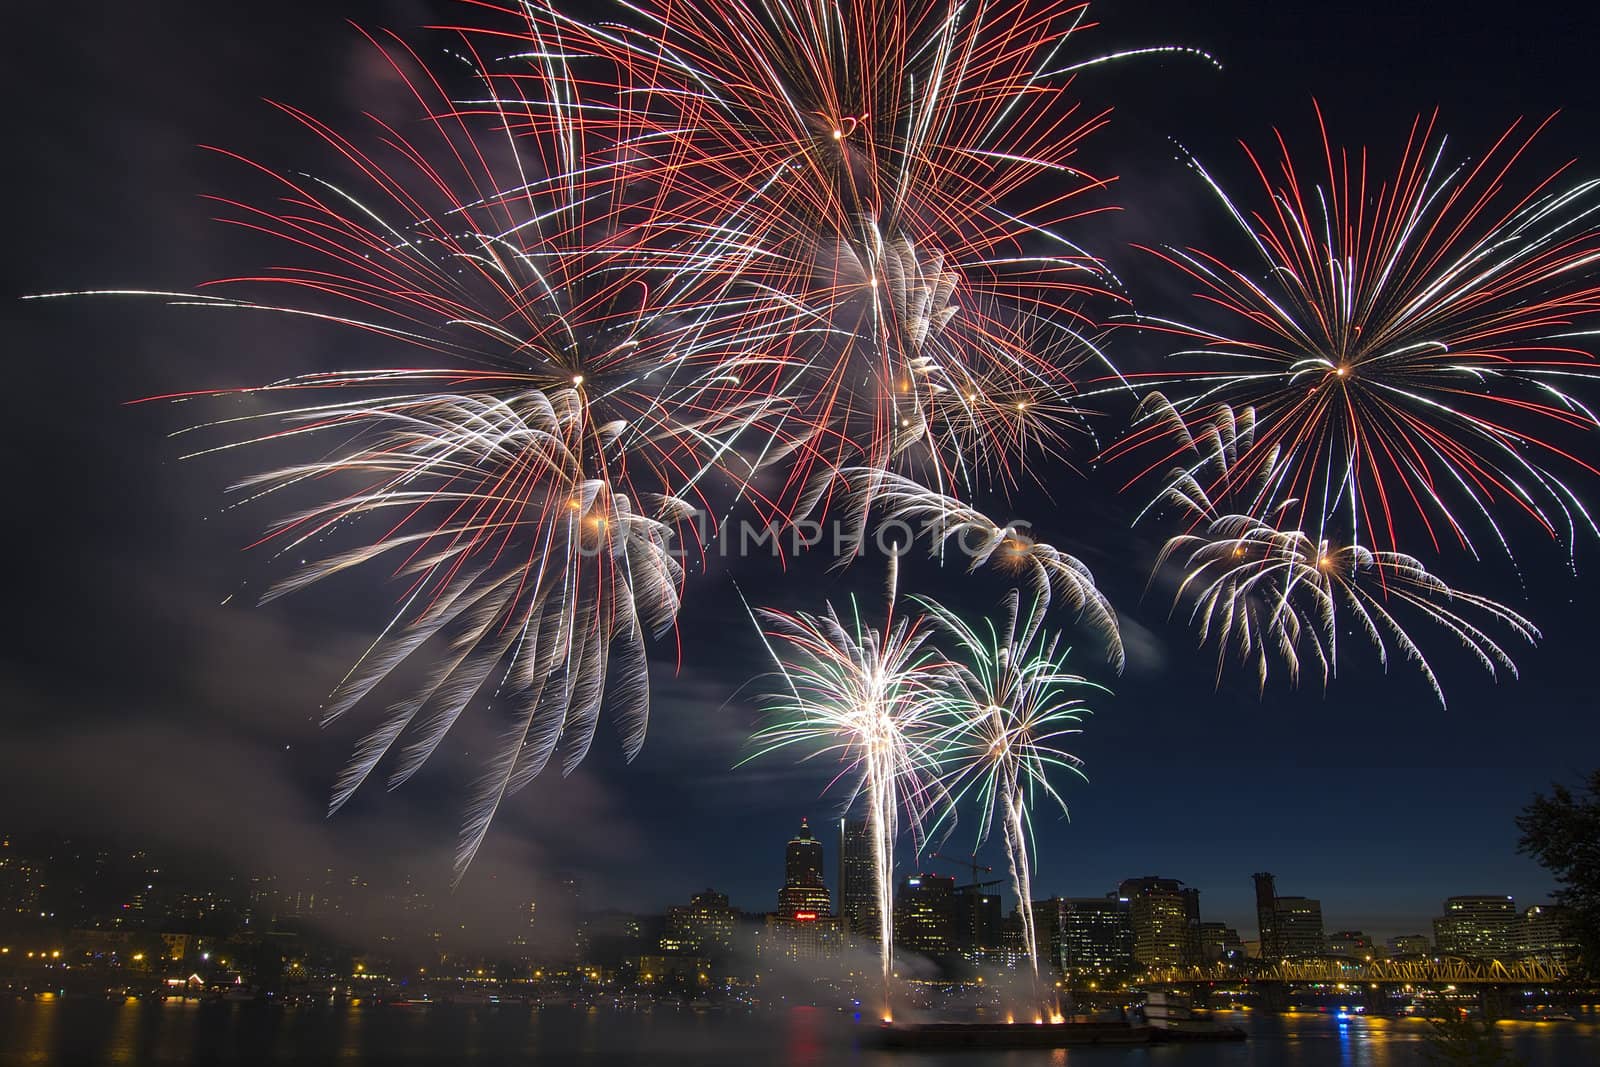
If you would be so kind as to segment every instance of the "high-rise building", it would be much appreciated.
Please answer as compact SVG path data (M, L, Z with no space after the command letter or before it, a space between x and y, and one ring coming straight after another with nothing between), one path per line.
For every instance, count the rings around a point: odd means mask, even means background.
M955 945L955 878L931 874L918 874L902 880L894 905L894 932L896 947L933 956L949 955Z
M1199 927L1200 957L1202 963L1211 964L1222 962L1236 962L1244 958L1244 946L1237 930L1221 922L1201 922Z
M1515 952L1519 917L1512 896L1484 895L1450 897L1444 903L1444 914L1433 921L1436 948L1439 954L1481 958L1494 958Z
M812 962L838 958L843 951L844 941L841 919L822 913L801 911L793 915L771 914L766 916L764 935L758 944L758 954L765 958L778 958L804 962Z
M673 906L668 910L666 930L661 942L662 952L695 954L708 957L720 957L732 950L737 914L726 895L709 889L692 896L689 904Z
M792 919L800 913L808 913L814 916L828 916L832 913L831 899L823 877L823 850L821 842L814 838L804 817L800 829L787 844L785 862L785 883L778 895L778 915Z
M1263 872L1253 875L1257 912L1259 940L1259 958L1272 961L1294 956L1318 955L1325 951L1320 901L1311 898L1279 896L1276 891L1275 878L1271 873Z
M842 819L840 825L838 890L839 914L848 933L854 938L877 941L881 936L876 867L868 824L865 820Z
M1283 955L1277 935L1275 877L1269 872L1259 872L1252 876L1254 882L1258 923L1258 957L1265 960L1279 960Z
M955 895L955 918L954 949L971 958L987 957L1000 949L1003 943L1001 899L997 894L984 893L980 885L960 886Z
M1320 900L1297 896L1278 896L1276 902L1276 934L1279 947L1285 957L1321 955L1325 950L1322 912Z
M1058 971L1063 970L1062 912L1063 898L1054 897L1032 902L1032 908L1037 956L1041 966Z
M1103 897L1061 899L1060 905L1060 936L1062 969L1069 976L1111 975L1130 971L1133 965L1133 935L1129 902L1114 893Z
M1146 967L1191 966L1200 960L1198 889L1185 887L1181 881L1153 876L1126 880L1119 886L1118 897L1128 901L1133 938L1133 953L1136 963Z
M1522 915L1514 948L1518 955L1560 962L1568 962L1576 957L1579 947L1573 932L1570 910L1561 904L1532 905Z

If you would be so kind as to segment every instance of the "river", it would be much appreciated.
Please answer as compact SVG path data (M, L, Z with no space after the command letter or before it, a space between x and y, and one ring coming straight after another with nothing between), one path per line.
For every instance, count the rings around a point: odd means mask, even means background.
M978 1067L1041 1067L1058 1064L1152 1067L1388 1067L1420 1064L1426 1023L1406 1019L1229 1013L1221 1017L1248 1028L1252 1040L1242 1044L1034 1051L903 1053L861 1047L861 1026L842 1013L810 1008L755 1012L700 1012L660 1006L650 1011L512 1007L407 1007L354 1004L291 1007L150 1000L22 999L0 1002L0 1066L100 1064L543 1064L588 1067L654 1064L688 1067ZM1506 1039L1529 1067L1566 1067L1600 1063L1600 1017L1588 1015L1578 1022L1502 1023Z

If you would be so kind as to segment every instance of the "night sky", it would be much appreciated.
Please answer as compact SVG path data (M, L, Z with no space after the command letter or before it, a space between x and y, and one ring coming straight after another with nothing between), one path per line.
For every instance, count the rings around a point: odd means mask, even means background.
M189 411L127 402L148 395L259 382L310 370L396 362L379 341L315 323L99 299L6 304L7 641L1 642L0 830L55 831L179 849L240 869L358 868L374 881L408 872L445 882L472 734L400 792L368 791L331 821L321 816L331 779L373 711L320 731L317 706L384 620L396 591L366 571L258 609L253 597L277 571L245 546L277 516L270 507L227 510L227 484L269 461L251 454L180 462ZM1116 691L1099 699L1077 747L1092 781L1070 784L1071 824L1040 811L1038 894L1096 895L1142 873L1176 877L1201 889L1202 918L1226 920L1253 937L1250 872L1274 870L1281 893L1321 897L1327 928L1419 933L1448 894L1508 892L1524 905L1548 898L1549 878L1515 851L1514 815L1535 791L1593 767L1600 749L1593 695L1597 543L1580 543L1575 577L1558 548L1521 528L1519 565L1451 559L1446 574L1532 615L1547 639L1518 657L1523 679L1493 684L1439 635L1428 635L1451 703L1442 711L1414 671L1353 671L1327 693L1275 683L1261 700L1245 675L1215 688L1209 657L1143 588L1157 533L1128 529L1132 509L1105 471L1061 469L1013 506L1087 561L1124 617L1132 662L1116 679L1082 640L1073 663ZM287 100L340 124L394 102L369 48L343 20L406 31L440 17L423 3L181 4L85 5L70 16L31 4L8 24L8 249L0 295L89 288L179 289L274 262L275 249L215 222L202 194L235 192L241 168L197 146L222 145L287 169L318 170L324 150L263 100ZM1184 289L1126 247L1130 241L1214 244L1227 238L1215 204L1175 157L1173 138L1241 189L1249 179L1237 139L1265 145L1275 124L1306 147L1318 98L1337 138L1371 146L1388 167L1415 114L1438 106L1460 154L1485 147L1512 118L1560 111L1523 178L1577 156L1576 176L1600 174L1599 10L1545 0L1520 4L1106 2L1081 51L1171 41L1214 51L1225 70L1188 60L1133 62L1084 74L1076 88L1091 105L1116 107L1112 128L1083 147L1087 170L1123 176L1107 198L1124 209L1084 225L1082 242L1108 258L1147 310L1181 310ZM658 642L651 738L630 767L605 727L588 762L570 778L547 777L512 804L470 878L535 887L554 874L579 876L586 903L657 909L709 883L752 911L772 908L782 875L782 844L800 817L837 818L826 769L767 759L736 768L756 717L747 681L766 666L730 578L754 601L802 610L882 583L874 560L839 575L803 559L786 571L748 561L694 579L675 639ZM952 603L983 611L1004 592L997 579L912 571ZM1149 341L1130 334L1113 352L1133 365L1152 358ZM969 852L973 828L960 825L944 851Z

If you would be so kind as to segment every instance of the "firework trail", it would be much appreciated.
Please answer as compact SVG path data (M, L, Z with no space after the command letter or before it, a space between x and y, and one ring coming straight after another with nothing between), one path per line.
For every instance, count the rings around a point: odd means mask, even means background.
M1411 634L1405 615L1448 631L1492 675L1501 668L1516 676L1514 660L1485 627L1498 624L1530 644L1541 635L1529 620L1493 600L1452 588L1414 557L1312 535L1291 525L1298 501L1284 495L1294 479L1294 467L1282 459L1281 445L1262 448L1256 411L1219 405L1205 417L1188 420L1158 393L1146 398L1133 434L1161 427L1151 440L1178 439L1188 464L1173 469L1145 513L1168 507L1177 511L1183 531L1168 539L1153 570L1175 560L1182 570L1173 605L1192 600L1191 619L1203 644L1216 640L1218 682L1230 656L1255 663L1260 687L1264 690L1273 656L1281 660L1293 682L1307 660L1319 671L1325 687L1338 671L1338 627L1342 621L1366 636L1386 670L1391 644L1419 668L1442 706L1446 702L1439 679ZM1254 465L1248 478L1235 470L1247 459Z
M231 222L279 240L295 259L266 275L225 280L228 293L277 288L293 295L281 303L210 292L167 295L176 303L314 317L428 350L441 364L315 374L250 389L187 395L178 399L260 400L244 414L193 427L230 436L196 455L253 445L319 442L318 458L245 480L237 489L247 500L322 497L275 527L259 542L280 556L350 541L272 588L267 600L381 558L401 581L398 609L322 710L329 723L363 702L406 662L427 659L431 670L359 743L330 800L335 811L389 758L391 787L415 775L471 707L491 706L500 734L470 800L456 861L458 879L476 853L499 806L555 759L566 774L585 757L606 703L630 759L642 745L649 709L645 640L675 623L684 573L680 558L691 512L712 513L707 487L743 486L753 471L735 446L783 400L744 387L750 339L713 242L652 249L637 201L651 194L650 163L615 139L627 124L579 97L580 83L553 54L520 73L524 102L503 100L476 54L464 59L489 89L485 100L460 107L403 44L372 40L414 98L417 118L403 131L378 119L372 138L348 137L300 111L283 107L347 165L347 181L279 173L251 163L279 192L265 204L221 200Z
M798 512L803 518L823 493L839 488L842 511L840 566L863 551L870 530L876 530L881 541L892 531L904 531L913 540L926 539L931 554L947 558L957 554L966 557L969 572L989 565L1007 576L1026 579L1041 612L1057 599L1064 600L1106 644L1108 660L1121 669L1126 658L1114 609L1097 587L1092 573L1080 560L1032 537L1026 522L999 523L957 499L940 494L906 477L868 468L848 468L816 480ZM889 546L891 555L901 549ZM869 516L871 505L878 509Z
M981 811L977 845L986 841L996 821L1000 823L1035 993L1039 976L1037 937L1032 906L1032 807L1040 796L1052 801L1066 814L1066 803L1049 779L1055 770L1082 776L1080 760L1059 747L1065 737L1079 733L1078 725L1088 709L1075 692L1104 689L1064 669L1066 654L1060 635L1043 629L1045 603L1037 598L1021 613L1019 592L1012 590L1002 604L998 622L988 621L981 631L934 601L917 598L929 615L955 641L952 674L955 683L940 694L941 714L947 724L941 731L939 761L947 770L943 785L955 806L974 793Z
M243 502L271 498L292 513L259 542L278 557L320 556L267 593L272 598L362 565L385 565L400 582L395 611L323 709L326 723L344 716L417 664L428 673L361 741L329 804L336 810L387 761L396 786L423 767L472 708L489 710L502 732L471 800L456 861L460 877L503 802L555 760L564 774L579 765L609 704L631 758L648 723L645 641L676 623L685 576L678 546L691 515L726 517L740 502L791 520L796 502L847 458L879 471L900 463L942 485L1016 484L1023 453L1057 454L1072 418L1071 368L1101 355L1075 300L1105 287L1104 271L1056 231L1101 184L1067 161L1103 118L1058 103L1077 69L1066 42L1088 26L1083 5L967 2L765 5L745 0L718 12L649 1L628 6L630 24L583 24L544 4L471 6L483 23L458 28L448 70L437 74L396 37L370 37L415 110L354 135L283 104L338 168L326 178L240 160L271 189L257 198L215 198L227 221L281 244L284 265L192 294L162 294L176 304L312 318L414 348L427 358L169 398L237 406L189 432L225 435L193 455L275 444L297 458L237 486ZM1017 536L997 538L994 556L1089 612L1115 641L1114 620L1081 563ZM950 531L986 522L964 506Z
M848 617L841 617L829 603L819 615L760 609L756 614L783 686L765 701L773 721L754 735L755 757L798 747L806 751L805 759L831 755L841 764L836 781L845 781L851 793L847 806L862 797L872 840L878 905L885 1022L890 1018L889 993L893 952L893 867L902 811L916 840L921 840L929 814L944 796L935 749L937 694L950 680L950 667L929 642L934 629L927 615L896 616L894 567L891 561L888 607L883 625L877 629L864 624L854 600Z
M1119 56L1074 61L1067 55L1089 23L1086 5L1065 0L810 0L689 5L663 0L633 0L626 23L585 24L541 4L518 8L534 37L544 24L625 72L629 109L650 134L665 139L671 166L660 200L662 224L689 233L715 234L731 248L727 266L753 300L751 327L788 341L770 346L766 389L796 401L784 414L779 439L758 461L781 472L780 502L802 495L815 474L850 465L914 467L940 488L1011 476L1034 435L1013 433L997 414L1039 400L1052 405L1070 393L1073 363L1101 357L1078 301L1105 295L1111 281L1099 262L1062 235L1067 223L1096 210L1087 197L1107 184L1075 166L1076 149L1107 117L1063 101L1076 71ZM1035 344L1041 327L1063 335L1058 344Z
M1600 364L1578 344L1592 333L1600 295L1593 268L1600 256L1600 181L1561 184L1565 167L1533 183L1517 179L1518 165L1538 131L1514 124L1477 160L1451 164L1433 118L1415 121L1392 176L1368 164L1366 151L1335 148L1317 111L1322 144L1315 183L1304 177L1280 134L1276 167L1246 150L1262 189L1254 206L1236 200L1197 162L1192 163L1252 245L1266 271L1237 267L1206 251L1170 247L1151 251L1190 278L1215 327L1151 318L1145 324L1198 343L1174 356L1183 366L1151 375L1185 412L1202 412L1217 401L1255 409L1259 419L1253 447L1230 465L1230 475L1253 483L1275 462L1283 498L1296 501L1281 520L1311 536L1398 549L1409 523L1437 550L1450 541L1476 555L1469 528L1481 521L1505 547L1502 509L1526 515L1546 531L1569 541L1594 520L1564 476L1598 472L1572 449L1596 430L1595 415L1569 388L1600 376Z

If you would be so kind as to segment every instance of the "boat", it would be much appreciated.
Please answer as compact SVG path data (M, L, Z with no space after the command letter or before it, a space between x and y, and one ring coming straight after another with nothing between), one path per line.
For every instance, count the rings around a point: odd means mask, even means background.
M1145 1020L1151 1031L1151 1040L1156 1043L1241 1041L1247 1038L1246 1032L1241 1028L1220 1023L1207 1012L1196 1012L1187 997L1181 994L1156 991L1148 993L1144 1009Z
M947 1022L912 1024L885 1023L872 1032L871 1039L878 1047L915 1050L969 1048L1015 1049L1020 1048L1053 1048L1090 1045L1127 1045L1148 1043L1152 1038L1152 1028L1117 1022L1010 1023L981 1022Z

